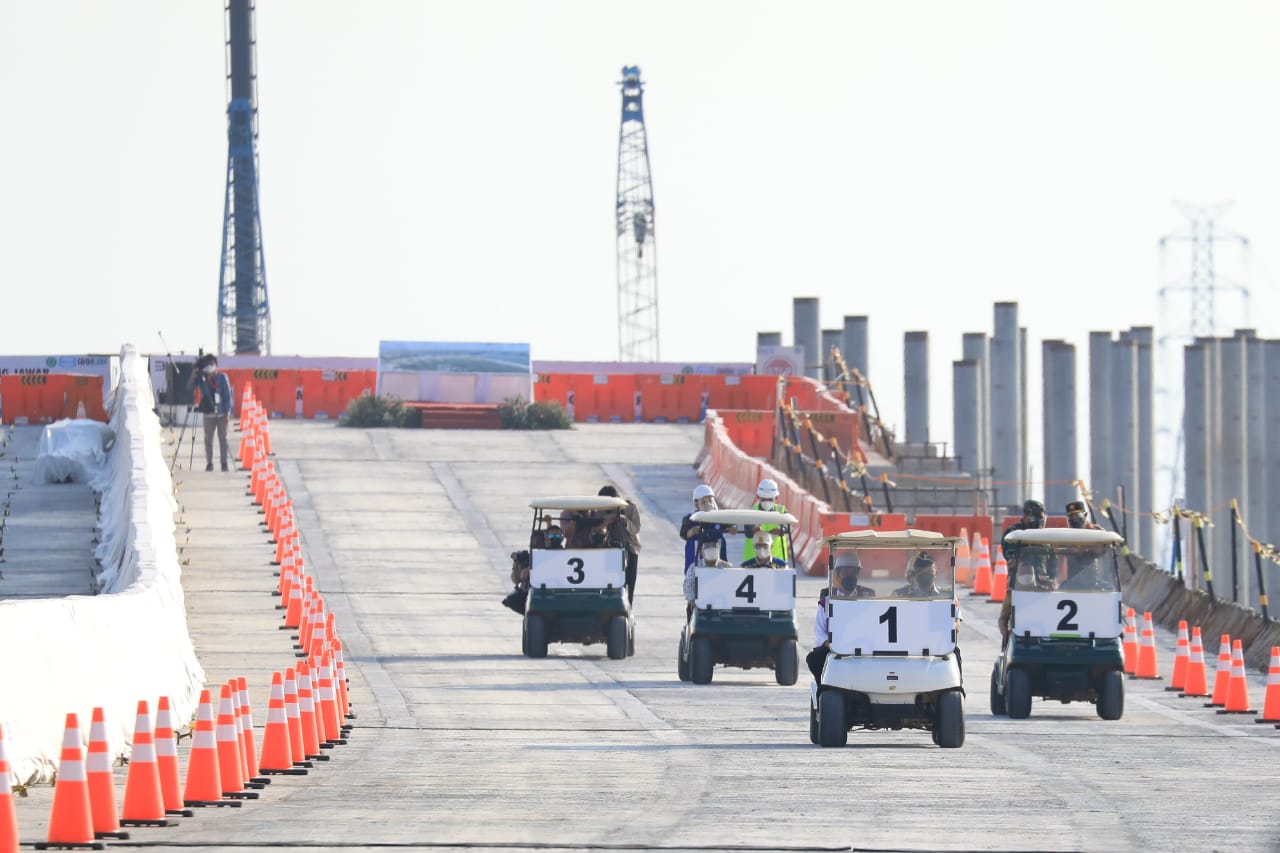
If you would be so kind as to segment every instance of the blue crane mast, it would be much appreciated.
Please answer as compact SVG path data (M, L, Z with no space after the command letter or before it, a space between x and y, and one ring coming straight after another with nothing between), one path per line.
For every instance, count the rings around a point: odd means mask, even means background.
M622 68L622 106L618 156L616 219L616 247L618 295L619 361L659 361L656 243L653 192L643 106L643 87L638 66Z
M254 0L228 0L225 7L228 93L228 160L218 304L218 353L270 354L270 319L260 218L257 153L256 41L254 27Z

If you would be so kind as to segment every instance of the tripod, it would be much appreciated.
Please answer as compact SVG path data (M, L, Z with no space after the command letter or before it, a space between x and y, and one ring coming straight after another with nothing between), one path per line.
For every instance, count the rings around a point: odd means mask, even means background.
M177 385L180 373L162 333L157 332L166 352L166 390L169 396L169 426L172 427L176 419L177 397ZM175 447L169 470L171 476L175 470L182 444L190 425L193 409L189 402L185 408L182 424ZM193 467L196 436L196 430L191 428L192 436L189 454L188 471ZM204 355L201 349L200 356Z

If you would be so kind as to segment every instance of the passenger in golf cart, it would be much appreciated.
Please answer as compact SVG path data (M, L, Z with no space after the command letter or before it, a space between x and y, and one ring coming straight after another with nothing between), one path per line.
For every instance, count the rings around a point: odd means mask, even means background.
M778 685L795 684L798 664L796 623L794 618L795 570L788 562L774 557L774 535L786 537L797 520L792 514L753 509L700 511L691 515L690 522L711 532L711 536L700 543L700 559L689 566L685 579L686 621L680 635L677 667L680 680L703 684L711 683L716 664L738 668L773 668ZM757 528L752 540L755 558L738 567L720 558L721 529L748 525ZM778 525L773 531L758 529L766 523ZM784 553L793 553L789 544Z

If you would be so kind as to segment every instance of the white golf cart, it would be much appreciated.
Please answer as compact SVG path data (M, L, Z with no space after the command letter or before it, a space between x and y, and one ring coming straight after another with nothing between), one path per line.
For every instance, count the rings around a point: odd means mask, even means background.
M905 728L929 730L937 745L950 748L962 747L965 738L964 693L956 644L959 614L954 592L954 552L959 539L934 532L911 529L903 531L854 531L825 538L824 543L829 550L829 590L824 603L831 644L819 679L811 683L810 739L825 747L845 745L850 728L901 730ZM924 589L914 587L915 565L931 561L936 579Z
M535 499L528 504L534 509L530 546L529 590L524 615L522 643L524 655L533 658L546 657L549 643L606 644L609 659L622 659L634 653L634 621L625 582L621 510L627 505L624 499L606 496L555 496ZM552 526L567 527L566 535L576 528L583 533L579 544L566 536L564 548L548 547L546 532ZM587 547L566 547L576 543Z
M1095 703L1098 716L1105 720L1121 719L1124 707L1123 658L1122 649L1123 613L1117 551L1123 537L1109 530L1057 528L1013 531L1005 538L1011 552L1010 634L991 672L990 711L1019 719L1030 716L1033 696L1065 702L1084 701Z
M701 565L701 557L692 570L694 590L693 606L680 633L677 666L679 680L703 684L711 683L715 664L746 669L773 668L778 685L794 685L798 676L797 631L794 613L796 575L793 563L774 567L716 567ZM712 510L693 513L691 521L701 524L749 526L774 526L770 534L784 537L788 557L794 553L790 540L790 526L798 521L792 514L758 510Z

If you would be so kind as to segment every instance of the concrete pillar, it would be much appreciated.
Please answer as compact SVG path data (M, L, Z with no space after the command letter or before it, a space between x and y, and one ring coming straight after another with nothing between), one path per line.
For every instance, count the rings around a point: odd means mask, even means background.
M927 443L929 439L929 387L928 364L928 333L923 331L905 332L904 354L905 440L910 443Z
M1209 344L1203 341L1184 346L1183 391L1184 404L1183 419L1184 443L1184 493L1181 506L1201 513L1213 503L1213 468L1209 372L1211 357ZM1190 526L1186 529L1190 536L1184 540L1183 563L1189 572L1193 566L1200 566L1199 555L1194 550L1195 528ZM1199 567L1189 585L1195 588L1203 588L1203 567Z
M1265 522L1260 527L1267 543L1280 542L1280 340L1266 340L1264 344L1263 364L1266 378L1265 393L1265 457L1267 461L1264 478L1268 484ZM1280 609L1280 566L1264 560L1264 572L1267 578L1267 591L1273 604L1269 604L1269 611L1274 614Z
M1019 506L1023 500L1031 496L1021 484L1022 474L1020 463L1021 408L1019 366L1019 338L1017 318L1017 302L1001 302L994 305L994 334L990 343L990 440L993 481L1005 483L997 487L996 500L999 505L1006 508Z
M1250 535L1268 542L1273 541L1265 538L1267 497L1270 486L1264 473L1268 459L1266 455L1266 401L1265 342L1258 338L1255 329L1236 330L1236 336L1244 339L1246 367L1246 469L1248 473L1247 497L1241 508ZM1245 543L1243 553L1251 583L1251 595L1248 600L1250 606L1256 608L1260 606L1251 546Z
M1218 447L1219 465L1217 470L1218 502L1225 503L1234 498L1242 502L1248 494L1246 415L1247 404L1245 341L1240 338L1221 338L1218 343L1220 358L1219 384L1220 390L1221 435ZM1216 532L1214 552L1221 555L1221 570L1214 570L1229 587L1223 589L1223 597L1235 596L1234 601L1248 601L1249 573L1243 571L1243 538L1237 535L1237 573L1233 576L1229 509L1224 508L1214 513Z
M1028 402L1027 357L1028 337L1026 328L1021 326L1018 330L1018 375L1019 379L1018 428L1018 461L1019 479L1030 479L1031 474L1029 457L1028 416ZM1028 484L1026 490L1039 492L1033 485Z
M1265 393L1265 407L1264 449L1267 462L1264 478L1270 486L1266 498L1265 524L1261 529L1266 541L1273 544L1280 540L1280 340L1265 340L1263 363L1266 378ZM1275 589L1276 599L1280 608L1280 589Z
M965 359L953 362L953 419L954 451L961 470L973 474L976 482L981 482L977 474L977 460L980 456L982 381L981 365L977 360Z
M1125 515L1117 515L1117 522L1127 529L1129 547L1141 554L1140 535L1131 511L1142 505L1137 470L1137 343L1125 334L1111 344L1111 396L1112 400L1109 444L1112 452L1110 467L1114 482L1108 485L1107 494L1114 503L1118 503L1118 487L1123 487Z
M842 348L846 365L851 369L855 368L865 377L869 377L868 366L868 318L864 315L844 316L843 321L843 339Z
M1067 502L1075 499L1077 488L1070 482L1077 478L1076 461L1077 438L1076 403L1075 346L1060 340L1047 340L1042 343L1043 393L1043 436L1044 450L1045 502L1050 513L1055 514L1063 513Z
M978 377L978 386L977 409L978 419L976 453L966 458L965 465L967 470L974 475L979 485L984 485L990 481L988 470L990 466L989 423L990 419L989 400L989 343L986 334L980 333L964 333L962 337L962 356L964 360L976 362Z
M813 378L820 378L821 355L820 344L819 299L811 297L798 297L793 299L793 322L794 328L793 341L795 345L804 347L804 375Z
M782 346L782 332L757 332L757 348L764 347L777 347Z
M1110 358L1112 337L1110 332L1094 331L1089 334L1089 480L1087 485L1096 502L1100 503L1103 498L1115 498L1112 492L1113 478L1110 468L1111 378Z
M822 329L820 338L821 356L820 361L823 366L823 379L829 382L839 377L835 369L832 354L833 349L840 350L841 346L843 333L843 329Z
M1151 560L1157 560L1154 519L1148 513L1167 509L1167 496L1154 495L1155 485L1154 375L1154 337L1152 327L1131 327L1130 336L1137 342L1137 480L1143 504L1134 508L1142 513L1136 520L1142 546L1141 554Z

